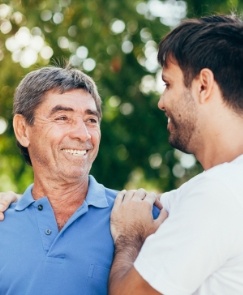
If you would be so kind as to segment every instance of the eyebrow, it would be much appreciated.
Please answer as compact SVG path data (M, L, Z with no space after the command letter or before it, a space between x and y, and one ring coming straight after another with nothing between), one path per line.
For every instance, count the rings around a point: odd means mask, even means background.
M56 106L52 108L50 112L50 116L60 111L74 112L74 109L69 107L67 107L60 105L56 105Z
M99 112L95 110L87 109L85 112L86 114L98 116L96 117L100 118Z
M52 108L50 112L50 116L60 111L73 112L74 112L74 109L73 108L60 105L56 105L56 106ZM99 111L88 109L86 111L85 109L85 114L94 115L98 117L99 119L100 117L100 116L98 112Z

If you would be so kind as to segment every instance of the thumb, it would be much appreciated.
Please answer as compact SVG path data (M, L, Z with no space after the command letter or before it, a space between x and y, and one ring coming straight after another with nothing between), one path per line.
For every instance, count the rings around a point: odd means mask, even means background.
M160 212L159 216L154 221L156 229L156 231L159 227L165 220L168 216L168 212L164 209L163 208Z

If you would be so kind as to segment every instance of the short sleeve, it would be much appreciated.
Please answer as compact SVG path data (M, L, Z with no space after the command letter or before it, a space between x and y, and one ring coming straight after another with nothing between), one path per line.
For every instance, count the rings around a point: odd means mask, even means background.
M136 269L145 280L157 290L163 294L174 295L185 295L192 294L202 283L206 278L228 259L229 255L234 251L235 244L233 243L239 227L239 217L243 210L238 210L236 202L229 202L229 198L232 193L221 183L212 179L203 177L199 177L194 180L189 182L171 194L165 195L164 204L169 209L169 216L156 232L156 233L148 237L134 265ZM227 217L229 210L233 210L235 213L229 223Z

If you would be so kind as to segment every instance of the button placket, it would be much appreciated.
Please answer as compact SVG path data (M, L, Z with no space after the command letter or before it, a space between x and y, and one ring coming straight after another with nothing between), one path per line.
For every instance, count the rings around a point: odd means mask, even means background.
M47 235L48 236L52 234L52 230L49 228L48 228L44 230L46 236ZM44 208L42 204L39 204L37 207L38 211L43 211Z

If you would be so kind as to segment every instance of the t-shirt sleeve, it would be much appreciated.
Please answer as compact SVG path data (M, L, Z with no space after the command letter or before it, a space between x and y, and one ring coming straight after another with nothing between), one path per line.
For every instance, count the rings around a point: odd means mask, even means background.
M164 206L169 212L169 216L154 234L148 237L144 244L140 253L134 264L135 268L146 281L154 288L163 294L170 295L186 295L194 293L205 279L219 267L227 258L234 245L233 241L236 233L232 231L232 222L237 222L237 217L229 224L227 217L229 210L235 210L237 212L236 204L228 199L231 193L224 185L211 179L199 178L195 181L189 182L177 190L170 194L166 194L164 200ZM161 200L163 204L163 195Z

